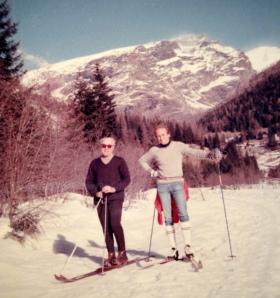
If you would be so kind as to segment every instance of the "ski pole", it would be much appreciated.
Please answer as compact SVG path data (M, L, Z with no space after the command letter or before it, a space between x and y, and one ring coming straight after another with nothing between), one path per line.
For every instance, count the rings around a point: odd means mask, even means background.
M100 274L104 275L105 258L105 253L106 241L107 225L107 196L105 196L105 204L104 221L104 245L103 249L102 264L102 273Z
M203 193L201 189L201 188L200 184L199 187L198 187L202 198L204 202L206 200Z
M98 202L93 208L93 209L97 209L99 205L102 200L102 198L100 198Z
M226 207L224 197L223 190L223 186L221 174L220 169L219 163L216 163L217 167L219 179L219 183L222 197L224 212L226 224L227 230L228 239L229 243L230 251L230 256L228 256L232 258L237 257L233 255L232 248L230 233L228 221Z
M153 231L154 225L155 215L156 209L154 206L153 217L152 222L152 226L150 236L149 244L148 257L147 261L151 260L150 259L151 253L151 247L152 241Z
M76 242L75 245L71 253L65 262L61 270L60 269L60 274L62 274L62 273L66 267L73 256L78 246ZM97 205L94 206L93 209L97 209L97 208L99 205L102 199L103 198L100 198L97 204Z
M61 275L62 273L70 260L74 254L77 248L77 244L76 243L70 255L67 259L62 268L60 272Z

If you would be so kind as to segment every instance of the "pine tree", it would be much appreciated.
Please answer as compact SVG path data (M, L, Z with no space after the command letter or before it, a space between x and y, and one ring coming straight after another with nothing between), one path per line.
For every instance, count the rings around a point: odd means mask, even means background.
M220 141L218 133L216 133L213 139L213 148L220 148Z
M174 134L173 135L173 139L176 141L182 141L182 135L181 128L178 123L176 123L175 128Z
M194 134L191 127L189 126L184 122L183 127L183 134L182 139L183 137L183 142L188 143L194 143L195 139L194 138Z
M14 42L12 38L16 34L17 30L17 24L13 22L9 16L10 10L7 0L0 3L0 79L9 80L9 79L17 77L23 73L22 68L23 68L23 64L21 56L18 52L18 48L19 44L18 42Z
M93 74L80 74L75 82L75 90L74 99L72 103L72 111L73 115L81 127L83 136L88 143L95 143L99 138L113 134L117 134L118 128L115 110L114 94L111 94L112 89L108 85L105 79L105 76L97 63Z

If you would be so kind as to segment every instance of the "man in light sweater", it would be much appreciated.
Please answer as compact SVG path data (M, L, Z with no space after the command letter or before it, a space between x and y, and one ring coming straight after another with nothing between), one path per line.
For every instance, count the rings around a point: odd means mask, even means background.
M157 177L157 188L163 209L166 231L171 247L171 257L177 260L179 255L176 243L174 224L172 218L172 213L171 200L174 199L179 213L180 224L184 239L184 250L187 257L192 257L193 253L191 247L191 226L187 208L186 198L184 188L183 170L182 169L184 155L190 155L200 159L214 159L213 154L208 150L195 149L184 143L176 141L172 141L168 126L162 123L155 128L156 136L159 144L153 147L139 159L139 161L142 167L151 174L151 177ZM157 165L156 169L152 168L151 164L153 161Z

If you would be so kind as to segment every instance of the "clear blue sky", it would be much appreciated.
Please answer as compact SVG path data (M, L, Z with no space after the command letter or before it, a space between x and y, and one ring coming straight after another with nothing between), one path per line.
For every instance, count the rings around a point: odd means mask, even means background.
M222 44L245 50L263 45L280 46L280 0L149 0L8 0L12 10L13 20L19 23L17 38L20 42L23 52L40 61L56 62L76 57L83 56L115 48L172 38L185 33L205 34L213 39L219 40Z

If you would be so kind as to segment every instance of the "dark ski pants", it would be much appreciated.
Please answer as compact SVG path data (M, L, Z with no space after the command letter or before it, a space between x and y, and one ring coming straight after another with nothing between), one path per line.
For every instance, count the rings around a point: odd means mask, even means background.
M110 253L114 252L114 235L116 240L118 248L118 251L125 251L125 242L123 229L121 223L122 210L123 202L122 200L113 200L107 202L107 218L106 235L105 239L108 252ZM98 213L99 219L103 229L103 234L105 227L105 199L103 203L99 204L97 211Z

